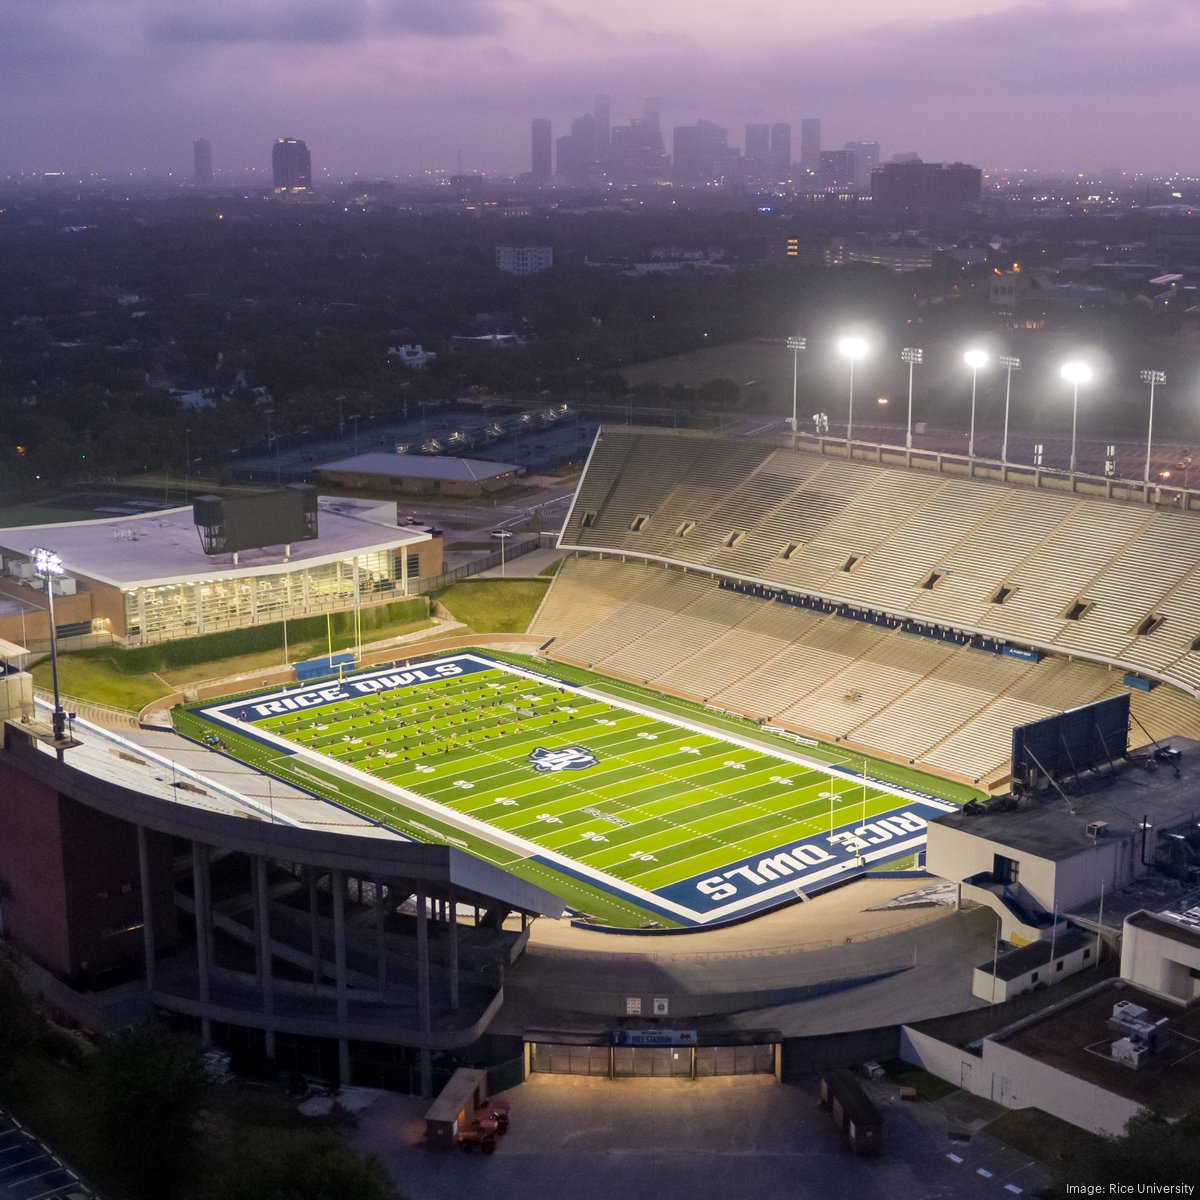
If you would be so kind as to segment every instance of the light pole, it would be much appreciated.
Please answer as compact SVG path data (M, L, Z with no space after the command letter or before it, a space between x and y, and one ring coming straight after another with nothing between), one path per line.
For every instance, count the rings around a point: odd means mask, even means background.
M978 349L970 349L965 352L963 357L966 364L972 371L971 407L970 428L968 450L968 459L973 459L975 455L975 431L977 379L978 371L988 363L988 355L985 351Z
M1071 453L1069 471L1073 476L1076 470L1077 454L1077 417L1079 385L1088 383L1092 378L1092 372L1088 364L1078 361L1072 361L1062 365L1060 372L1062 378L1073 385L1073 407Z
M998 360L1000 365L1006 369L1006 383L1004 429L1001 452L1001 464L1007 464L1009 420L1012 372L1021 366L1020 359L1010 355L1001 355Z
M901 360L909 366L908 395L908 413L906 439L906 449L911 450L912 446L913 380L913 370L915 365L923 364L923 349L914 347L905 347L901 353Z
M190 429L185 428L185 505L188 501L189 496L190 474Z
M1150 389L1149 398L1149 409L1147 447L1144 471L1144 484L1149 484L1151 460L1154 398L1156 385L1163 385L1166 381L1165 371L1150 369L1140 370L1140 381L1149 384Z
M54 740L59 743L65 739L66 714L61 707L57 665L57 644L53 597L54 593L54 580L64 574L64 568L58 553L45 548L35 548L31 551L35 572L45 579L48 608L54 702L52 726Z
M854 387L854 365L857 360L865 356L868 348L866 342L863 338L855 336L850 336L841 338L838 344L838 351L848 359L850 364L849 377L849 407L846 439L848 447L852 441Z
M797 439L798 417L797 401L798 391L798 357L799 353L806 350L806 337L788 337L787 342L787 348L793 352L793 402L791 422L792 434L792 449L796 449Z
M492 537L500 541L501 563L500 561L502 578L506 575L505 554L506 541L514 535L510 531L502 530L493 530Z

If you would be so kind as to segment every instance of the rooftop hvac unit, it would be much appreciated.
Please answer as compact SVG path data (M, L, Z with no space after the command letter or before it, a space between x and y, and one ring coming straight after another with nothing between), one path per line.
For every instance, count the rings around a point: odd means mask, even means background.
M1141 1068L1149 1053L1149 1048L1144 1045L1134 1043L1130 1038L1123 1038L1111 1043L1111 1056L1113 1060L1135 1069Z
M1087 836L1094 838L1102 836L1106 833L1108 826L1108 822L1100 820L1089 823L1086 828Z
M1114 1004L1110 1023L1122 1020L1143 1020L1149 1012L1145 1007L1137 1005L1131 1001L1121 1001Z

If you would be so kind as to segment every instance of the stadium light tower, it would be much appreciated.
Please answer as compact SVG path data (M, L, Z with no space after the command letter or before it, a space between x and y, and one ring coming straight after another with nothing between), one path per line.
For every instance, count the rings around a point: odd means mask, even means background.
M1001 452L1001 464L1007 464L1008 458L1008 437L1012 371L1020 369L1021 363L1019 358L1009 355L1001 355L998 360L999 364L1006 369L1006 382L1004 428Z
M1079 386L1091 381L1093 374L1091 368L1085 363L1078 361L1072 361L1062 365L1060 372L1062 378L1073 385L1073 405L1071 450L1069 471L1073 476L1075 472L1077 459L1077 417Z
M866 355L868 348L866 341L862 337L854 336L848 336L840 339L838 343L838 351L849 360L850 367L849 374L849 404L847 430L846 438L848 445L852 442L854 385L854 366L856 361Z
M1154 398L1156 385L1163 385L1166 381L1165 372L1160 370L1147 369L1139 371L1141 382L1148 383L1150 388L1149 399L1149 412L1147 442L1147 448L1144 472L1144 483L1148 485L1150 476L1151 459Z
M807 349L807 342L805 337L788 337L787 342L787 348L793 352L793 402L791 422L792 436L792 450L796 448L797 441L798 419L797 399L798 393L798 355Z
M971 408L969 441L968 446L968 458L973 460L975 453L975 432L977 377L979 369L985 367L989 360L988 354L980 349L970 349L965 352L963 357L966 364L972 371Z
M909 366L908 393L908 411L906 441L906 449L912 450L913 379L913 367L923 363L923 349L914 347L905 347L901 352L901 361Z
M54 551L44 548L33 548L31 552L35 572L45 580L48 607L54 704L52 723L54 740L59 743L65 739L66 714L61 706L57 666L57 646L53 596L54 592L54 580L64 574L64 568L59 555Z

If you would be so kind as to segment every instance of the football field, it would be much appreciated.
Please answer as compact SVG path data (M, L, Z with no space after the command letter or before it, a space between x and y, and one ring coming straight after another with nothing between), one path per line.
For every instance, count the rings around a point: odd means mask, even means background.
M955 807L932 797L864 780L859 774L765 745L470 653L349 675L344 678L203 707L194 712L231 737L231 751L286 778L332 779L334 794L346 786L371 797L372 814L405 836L457 844L512 869L537 864L543 886L556 890L546 871L566 885L560 892L578 912L622 923L704 924L768 907L923 846L925 821Z

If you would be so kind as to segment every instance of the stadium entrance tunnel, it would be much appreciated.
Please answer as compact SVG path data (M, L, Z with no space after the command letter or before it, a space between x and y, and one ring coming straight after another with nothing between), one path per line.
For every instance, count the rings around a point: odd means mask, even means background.
M700 1046L695 1044L695 1035L689 1031L663 1030L621 1030L614 1033L610 1044L573 1044L540 1040L526 1042L527 1072L532 1073L590 1076L614 1079L625 1078L670 1078L697 1079L737 1075L773 1075L779 1079L780 1043L776 1041L749 1044ZM653 1038L657 1044L616 1044L622 1040Z

